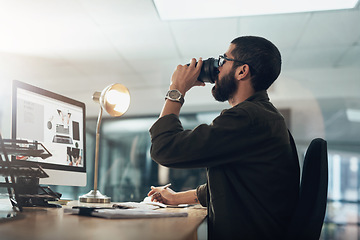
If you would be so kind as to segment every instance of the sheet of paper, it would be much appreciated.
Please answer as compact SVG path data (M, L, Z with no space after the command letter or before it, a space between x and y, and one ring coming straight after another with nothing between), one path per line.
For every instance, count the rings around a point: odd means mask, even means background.
M115 208L126 209L148 209L152 210L157 209L164 206L154 205L156 204L151 204L143 202L137 203L139 202L119 202L121 203L117 203L113 204L114 209Z
M104 210L99 210L92 213L93 216L101 217L106 218L112 219L131 218L149 218L170 217L186 217L189 215L185 212L167 212L150 210L136 209L102 209Z
M141 202L149 205L159 206L157 207L165 208L168 206L162 203L157 202L153 202L151 201L151 197L145 197L143 201Z
M185 212L170 212L158 211L150 209L141 209L137 208L127 209L117 209L113 208L115 209L96 209L92 212L91 212L90 216L106 218L111 219L122 219L145 218L151 218L172 217L187 217L189 213ZM64 209L64 213L79 214L79 209L76 209L73 208L69 209Z
M174 208L185 208L193 205L187 204L172 205L168 205L161 203L157 202L153 202L151 201L151 197L145 197L142 203L145 203L150 204L156 206L158 206L163 208L167 207Z

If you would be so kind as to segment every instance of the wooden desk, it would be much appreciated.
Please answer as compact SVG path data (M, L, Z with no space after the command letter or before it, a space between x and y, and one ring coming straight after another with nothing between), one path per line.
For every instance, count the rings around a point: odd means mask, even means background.
M119 240L128 239L135 240L152 239L156 240L197 239L197 227L202 223L206 216L206 209L197 206L193 207L177 209L172 208L153 210L156 211L187 211L188 217L157 218L147 219L107 219L74 215L64 213L64 208L71 207L79 203L76 201L70 203L62 208L25 208L22 214L24 218L0 222L0 240L7 240L74 240ZM0 204L5 200L1 199ZM105 203L100 206L107 206ZM82 203L81 205L91 205Z

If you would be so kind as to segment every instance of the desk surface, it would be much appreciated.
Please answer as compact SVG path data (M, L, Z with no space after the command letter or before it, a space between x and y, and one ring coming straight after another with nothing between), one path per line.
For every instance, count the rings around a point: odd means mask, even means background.
M153 211L170 211L177 212L184 211L188 213L188 217L155 218L147 219L107 219L74 215L64 213L64 208L69 208L79 203L76 200L61 208L24 208L20 218L12 220L0 222L0 235L1 240L20 240L24 239L49 240L76 240L87 239L102 240L129 239L133 240L154 239L176 239L196 239L198 226L202 223L206 216L206 209L201 207L193 207L177 209L172 208L160 209ZM108 206L105 203L100 206ZM0 204L5 200L2 198ZM85 204L81 203L81 205L91 205Z

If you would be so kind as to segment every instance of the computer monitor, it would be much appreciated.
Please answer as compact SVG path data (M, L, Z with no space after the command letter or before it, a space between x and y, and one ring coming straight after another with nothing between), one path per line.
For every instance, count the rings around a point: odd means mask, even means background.
M22 156L15 156L12 161L20 161L27 165L40 165L49 176L48 178L40 178L39 183L49 185L78 186L86 186L86 167L85 116L85 104L78 101L20 81L13 81L12 110L12 139L20 140L35 141L41 144L53 155L47 158Z

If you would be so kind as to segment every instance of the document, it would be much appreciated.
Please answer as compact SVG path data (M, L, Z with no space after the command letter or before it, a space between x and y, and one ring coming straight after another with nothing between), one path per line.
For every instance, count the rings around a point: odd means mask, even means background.
M186 217L189 215L185 212L166 212L153 210L135 209L101 209L103 210L93 211L92 216L107 218L112 219L120 219L139 218L147 218L178 217Z
M185 212L174 212L156 211L160 206L149 205L144 203L126 202L127 203L117 203L112 206L114 207L92 207L76 206L72 208L65 208L64 213L74 214L78 215L99 217L111 219L122 219L145 218L150 218L173 217L187 217L189 213Z
M151 205L158 206L164 208L166 207L171 208L185 208L193 205L187 204L171 205L169 205L157 202L153 202L151 201L151 197L145 197L142 203L145 203Z

